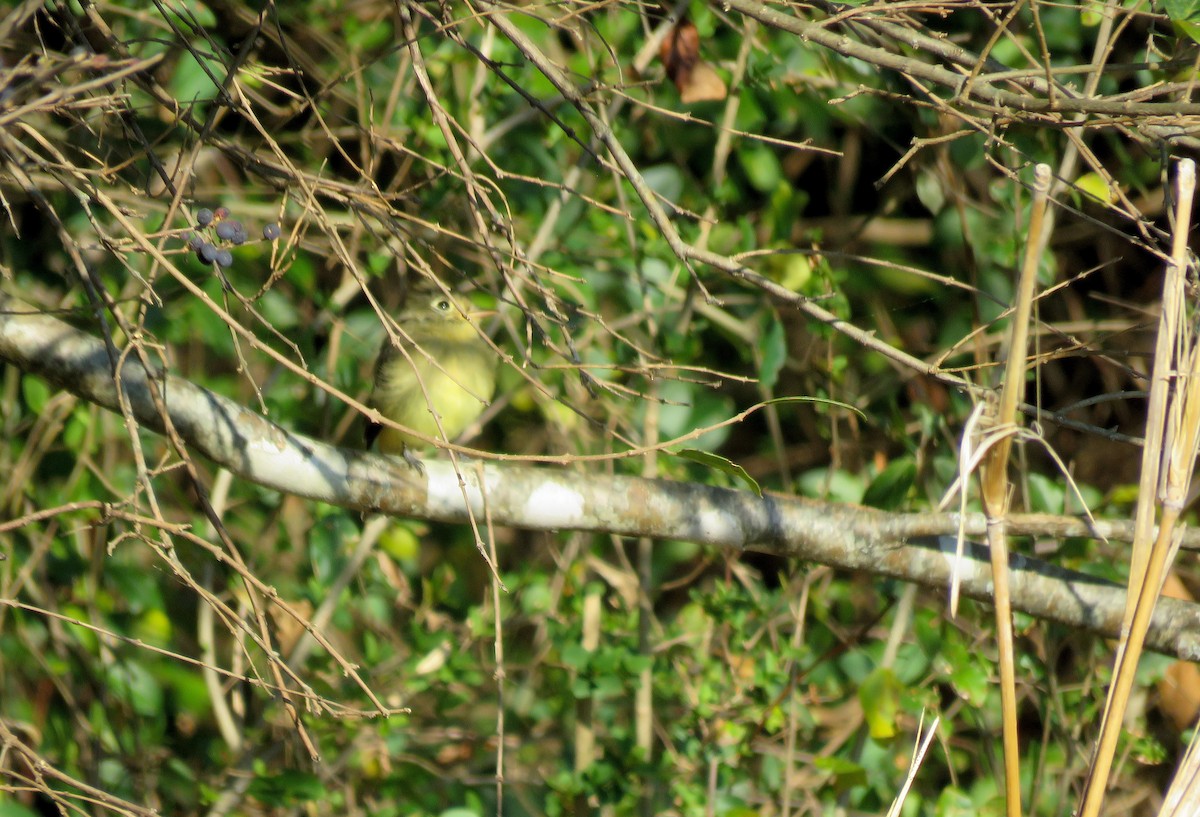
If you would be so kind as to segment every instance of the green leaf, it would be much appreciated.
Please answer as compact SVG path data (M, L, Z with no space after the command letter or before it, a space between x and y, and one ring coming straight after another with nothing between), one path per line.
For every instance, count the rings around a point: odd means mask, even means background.
M1200 23L1193 20L1181 20L1177 21L1173 21L1173 26L1178 33L1196 42L1200 43Z
M41 414L49 398L50 390L45 382L35 377L27 376L21 379L21 385L24 401L32 414Z
M1091 3L1080 12L1080 22L1082 26L1090 28L1097 27L1104 20L1103 7L1100 3Z
M14 801L5 799L7 800L0 801L0 817L37 817L37 813Z
M576 671L584 671L588 666L590 662L592 653L576 643L571 643L562 648L561 658L564 665Z
M813 277L813 264L809 257L796 251L787 253L768 256L766 271L768 276L787 289L796 292L803 291Z
M684 186L684 180L681 172L676 166L665 165L656 165L645 169L642 174L645 181L652 190L667 201L676 202L682 197Z
M91 413L90 404L82 403L76 405L67 419L62 438L67 447L74 451L78 451L83 444L89 430L93 426L95 419Z
M760 192L767 193L773 190L782 178L782 168L774 151L765 145L757 144L746 147L737 153L742 167L751 185Z
M893 460L874 478L867 488L862 501L865 505L885 510L894 510L903 506L916 479L917 465L913 457L905 456Z
M952 786L944 788L938 798L935 813L939 817L972 817L976 814L977 806L968 794Z
M1195 21L1200 17L1200 0L1163 0L1162 7L1171 20L1176 23Z
M824 468L817 468L806 472L799 477L798 486L802 495L830 501L860 504L866 489L859 476L840 469L831 472Z
M859 686L858 694L871 737L876 740L887 740L893 738L897 731L896 721L899 708L899 697L901 686L891 669L884 667L877 667Z
M943 209L946 199L941 180L937 173L928 170L919 174L916 181L916 193L919 200L931 214L936 215Z
M1026 479L1029 486L1030 510L1037 512L1053 513L1058 514L1063 513L1068 489L1062 476L1049 477L1043 474L1030 473Z
M813 403L822 404L851 411L858 415L862 419L866 420L867 416L859 409L849 404L839 401L825 398L798 396L783 397L775 398L765 401L760 405L780 405L792 403Z
M208 53L206 43L195 43L193 48L181 51L178 64L169 85L173 97L186 103L196 101L213 99L220 92L217 83L224 82L228 70L220 61L203 57L198 60L196 54Z
M316 802L327 798L327 792L316 775L297 771L287 771L277 775L264 775L256 777L250 784L249 790L252 795L267 804L278 806L284 806L308 802Z
M762 497L762 489L755 479L748 474L741 466L721 456L707 452L694 449L684 449L670 453L679 457L693 461L722 472L743 482L758 496Z
M1103 204L1111 204L1114 200L1113 192L1108 183L1098 174L1094 172L1089 172L1078 177L1075 182L1075 188L1086 196Z
M370 52L383 47L395 38L395 32L388 19L383 22L362 20L351 14L344 17L340 21L344 28L347 45L356 52Z
M593 685L593 693L595 697L604 698L614 698L620 696L624 693L624 686L621 679L613 676L605 675L596 678Z
M1165 746L1157 739L1149 735L1144 735L1133 739L1131 748L1133 756L1141 763L1147 765L1155 765L1164 763L1170 758L1170 754Z
M819 770L829 774L833 777L835 789L840 792L856 786L864 785L867 781L866 769L861 765L850 760L834 756L828 757L817 756L813 761L813 765Z
M950 677L957 692L971 705L977 707L981 706L985 703L990 687L990 681L988 671L977 663L969 659L953 667L950 673Z
M518 601L522 612L528 615L542 614L553 609L555 597L551 587L542 579L522 589L518 597Z
M647 655L640 655L632 653L625 653L622 657L622 668L630 675L636 675L645 670L651 669L654 665L654 660L653 656Z
M271 289L266 292L260 301L260 309L265 319L276 329L282 331L296 327L300 322L300 314L294 302L277 289Z
M379 538L380 549L394 559L401 562L415 562L420 553L420 540L416 533L411 526L403 524L391 524Z
M764 387L769 390L773 389L778 380L779 373L787 359L787 343L782 321L772 314L768 313L768 322L762 337L762 359L759 374L759 378Z
M729 397L702 386L672 380L661 387L660 395L665 402L659 409L660 428L667 439L680 437L700 429L710 429L697 437L688 439L692 446L702 450L715 451L729 437L730 429L728 425L716 427L728 419L734 408L732 401Z

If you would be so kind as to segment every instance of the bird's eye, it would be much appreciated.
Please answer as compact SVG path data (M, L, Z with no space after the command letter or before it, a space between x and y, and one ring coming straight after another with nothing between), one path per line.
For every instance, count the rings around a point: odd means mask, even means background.
M435 304L435 308L440 311L445 312L449 310L451 305L448 300L440 300Z

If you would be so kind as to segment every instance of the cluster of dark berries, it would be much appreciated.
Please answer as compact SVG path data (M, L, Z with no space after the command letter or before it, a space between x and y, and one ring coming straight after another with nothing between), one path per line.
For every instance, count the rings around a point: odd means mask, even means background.
M244 244L249 238L243 223L236 219L230 218L230 211L225 206L214 209L202 208L196 213L196 224L197 232L192 233L187 246L205 263L215 263L222 267L230 267L233 261L232 253L229 248L219 247L199 232L211 229L211 233L221 242L236 246ZM280 237L282 231L277 223L269 223L262 228L263 239L272 241Z

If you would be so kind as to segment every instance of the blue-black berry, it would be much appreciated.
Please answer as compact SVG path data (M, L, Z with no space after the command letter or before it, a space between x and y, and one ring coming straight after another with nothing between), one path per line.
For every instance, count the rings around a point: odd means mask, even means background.
M198 253L200 257L205 263L212 263L217 256L218 250L212 243L205 241L201 246Z
M232 253L227 248L217 251L215 259L217 264L222 267L228 267L232 265L233 261Z
M267 223L262 229L263 238L267 240L274 240L280 237L281 233L281 229L279 225L275 223Z
M208 208L203 208L196 213L196 222L198 226L202 228L208 226L213 221L214 215L213 211Z

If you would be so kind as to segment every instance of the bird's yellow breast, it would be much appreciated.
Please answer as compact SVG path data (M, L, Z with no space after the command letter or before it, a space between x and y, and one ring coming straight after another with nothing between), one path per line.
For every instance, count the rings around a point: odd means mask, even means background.
M407 329L414 345L405 342L403 351L385 341L376 377L374 406L389 419L430 438L452 440L463 432L482 412L494 394L496 382L496 354L479 335L475 327L461 317L457 320L432 321ZM428 444L418 438L386 426L378 438L379 450L388 453L403 453L406 447L422 447Z

